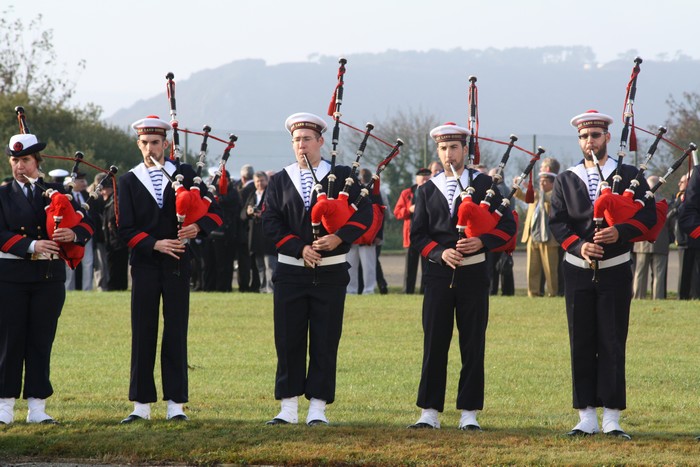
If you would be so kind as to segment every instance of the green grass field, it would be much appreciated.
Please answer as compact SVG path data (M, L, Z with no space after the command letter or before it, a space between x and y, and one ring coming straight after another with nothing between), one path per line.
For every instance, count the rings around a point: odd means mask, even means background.
M479 417L484 433L469 433L456 430L460 415L453 407L460 361L455 338L452 344L446 408L441 417L442 430L406 430L420 415L415 403L422 354L421 297L397 295L348 297L340 351L336 402L327 409L331 427L264 426L280 407L272 395L276 363L272 330L272 299L271 295L194 293L191 302L189 351L190 369L190 401L186 409L192 420L186 423L165 422L165 402L154 405L151 422L122 426L118 422L132 410L127 398L130 348L129 293L71 292L66 301L53 353L52 377L55 393L49 400L46 411L62 423L58 426L26 425L26 401L17 401L15 424L0 429L0 463L36 461L131 464L406 465L514 464L679 465L700 464L700 388L700 303L644 300L633 303L628 349L628 406L620 423L634 438L629 443L600 436L574 440L561 436L577 422L577 413L571 408L569 351L563 298L492 297L486 356L486 404ZM300 421L306 417L307 401L301 402Z

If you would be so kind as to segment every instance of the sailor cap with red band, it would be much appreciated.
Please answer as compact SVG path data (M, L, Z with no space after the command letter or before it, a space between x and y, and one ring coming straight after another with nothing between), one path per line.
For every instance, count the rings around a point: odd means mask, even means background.
M596 110L589 110L584 113L578 115L572 118L570 122L572 126L579 130L590 127L598 127L606 129L613 123L613 118Z
M167 132L168 131L172 130L172 126L167 122L154 115L152 115L145 118L138 120L131 125L133 130L135 131L137 135L155 135L166 136Z
M468 129L461 127L452 122L448 122L431 130L430 133L431 138L437 143L452 141L460 141L466 145L466 140L470 133Z
M296 113L288 117L285 122L285 127L291 135L296 129L310 129L320 134L324 133L327 129L327 125L323 119L316 115L309 113L304 112L300 113Z
M46 147L46 143L42 142L39 142L36 136L32 134L19 134L11 137L8 146L5 150L6 154L11 157L21 157L21 156L34 154L39 152Z

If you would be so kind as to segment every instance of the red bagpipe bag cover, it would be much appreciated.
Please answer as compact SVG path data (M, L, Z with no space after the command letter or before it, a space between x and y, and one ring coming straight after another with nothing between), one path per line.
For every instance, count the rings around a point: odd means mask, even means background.
M208 212L211 202L210 198L201 196L201 192L198 186L194 186L189 189L180 184L176 190L176 213L179 217L184 218L183 226L191 225L200 219Z
M471 196L467 195L462 201L458 209L457 224L458 227L463 227L467 238L476 237L491 232L497 225L501 217L497 210L490 212L490 204L482 202L478 205L474 203ZM516 247L518 217L517 213L514 209L512 212L515 220L516 227L516 231L510 239L503 245L491 251L502 252L512 253Z
M50 195L50 204L45 208L46 214L46 226L49 238L52 239L53 233L57 227L66 228L72 228L79 224L83 218L83 213L75 209L66 195L57 191L53 191ZM84 255L84 246L73 243L59 243L60 251L59 255L71 269L75 269L80 263Z
M600 196L594 201L594 219L605 219L606 223L610 226L622 223L632 218L644 205L643 201L634 199L634 191L630 189L625 190L622 195L613 193L609 186L602 189ZM633 242L646 241L654 242L664 225L667 216L668 206L666 199L656 202L656 207L657 219L655 225L646 233L630 240Z

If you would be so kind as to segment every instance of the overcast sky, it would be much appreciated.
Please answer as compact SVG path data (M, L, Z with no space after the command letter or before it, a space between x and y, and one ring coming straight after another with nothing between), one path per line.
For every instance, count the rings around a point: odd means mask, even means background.
M9 18L21 18L26 24L40 13L44 29L53 29L55 51L64 67L77 82L76 104L95 103L103 107L105 117L141 99L165 92L165 74L172 70L179 81L200 70L215 68L239 59L258 58L272 64L313 60L315 54L341 56L357 53L375 53L390 50L472 49L580 45L592 47L599 62L604 63L632 50L644 58L675 57L680 53L700 60L700 41L695 30L700 11L700 1L694 0L580 2L567 0L454 0L450 2L422 0L307 0L303 1L225 0L118 0L109 2L96 0L4 0L0 12L10 7ZM85 59L86 69L77 75L74 65Z

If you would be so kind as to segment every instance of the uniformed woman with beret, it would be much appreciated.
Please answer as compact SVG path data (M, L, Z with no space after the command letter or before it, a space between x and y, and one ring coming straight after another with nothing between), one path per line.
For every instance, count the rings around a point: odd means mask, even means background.
M58 321L65 299L64 283L66 276L64 262L58 255L62 243L75 243L83 245L91 238L93 227L87 216L76 226L71 228L59 227L52 234L52 240L47 237L45 208L50 202L36 186L32 186L27 177L41 181L40 164L42 160L40 152L47 145L32 134L20 134L12 137L6 150L13 177L12 182L0 188L0 295L4 304L0 308L0 425L13 423L15 400L21 396L28 400L27 423L56 423L45 411L46 399L54 393L50 380L50 358ZM47 188L62 190L62 185L46 183Z

